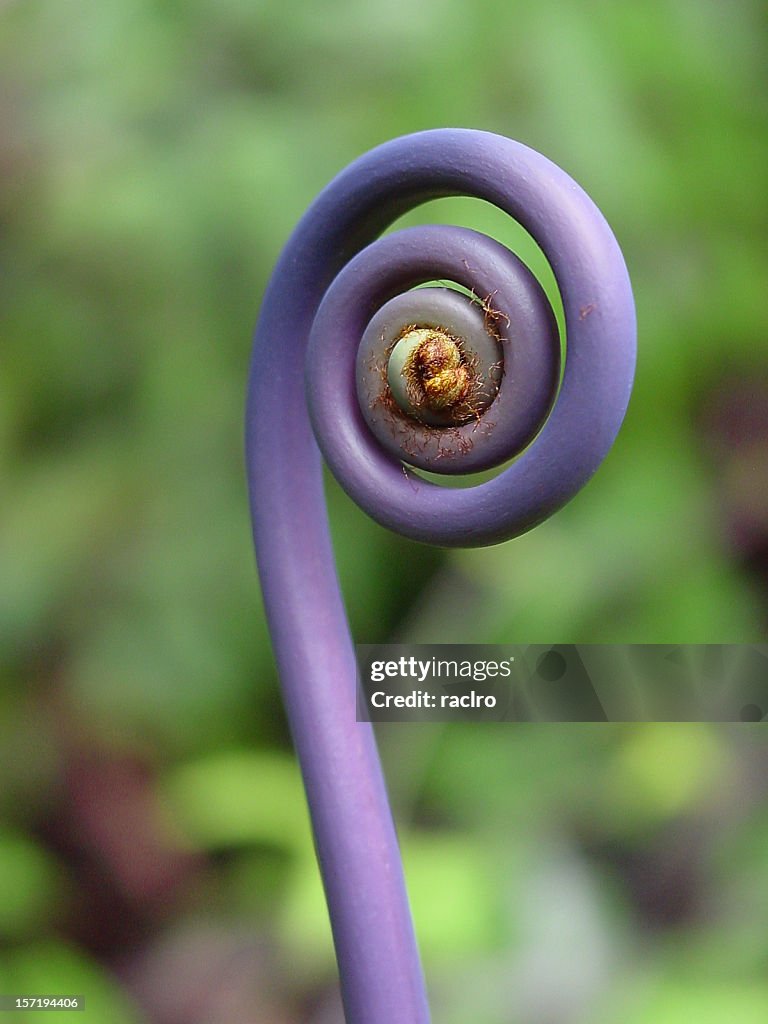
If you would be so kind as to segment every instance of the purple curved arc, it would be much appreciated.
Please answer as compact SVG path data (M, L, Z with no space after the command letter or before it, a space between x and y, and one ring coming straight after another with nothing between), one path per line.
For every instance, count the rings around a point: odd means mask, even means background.
M348 1024L427 1024L429 1013L404 885L395 832L371 727L355 721L356 661L335 569L324 499L320 457L309 420L304 390L305 353L310 329L327 287L345 264L406 210L431 199L457 194L481 197L505 210L532 232L553 267L564 303L568 347L563 385L550 421L527 452L488 486L442 492L440 509L430 487L422 490L419 509L405 505L402 471L378 459L360 466L358 441L345 434L333 458L351 473L343 482L379 520L419 539L446 544L490 543L524 531L565 503L592 475L612 443L626 409L634 371L635 317L629 280L618 245L596 206L564 172L538 153L505 138L473 130L443 129L395 139L351 163L315 200L288 241L265 294L253 349L247 403L247 458L254 538L264 599L293 738L302 768L331 921ZM360 483L351 477L352 466L363 471ZM502 483L513 472L514 488Z

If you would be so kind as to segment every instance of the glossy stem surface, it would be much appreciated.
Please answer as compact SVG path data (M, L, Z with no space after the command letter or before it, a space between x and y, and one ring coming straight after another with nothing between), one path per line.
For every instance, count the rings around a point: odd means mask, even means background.
M338 583L328 526L319 453L308 414L304 365L309 334L326 290L342 268L401 214L426 200L457 194L481 197L504 209L531 231L553 267L563 299L568 345L565 374L554 411L534 443L500 476L475 488L448 490L424 483L414 489L397 461L379 448L361 421L352 368L339 381L312 380L314 415L325 416L324 433L334 436L327 409L337 402L340 436L325 445L326 458L344 486L372 516L409 537L441 544L490 544L525 531L560 507L589 479L613 441L629 399L634 365L634 308L624 263L609 228L587 195L558 167L523 145L483 132L447 129L421 133L389 142L354 162L320 194L300 222L283 251L264 298L252 356L247 405L247 459L255 545L264 599L292 734L302 769L330 915L348 1024L425 1024L430 1016L408 906L396 837L371 725L355 721L356 676L355 655ZM364 322L376 311L371 307L353 315Z

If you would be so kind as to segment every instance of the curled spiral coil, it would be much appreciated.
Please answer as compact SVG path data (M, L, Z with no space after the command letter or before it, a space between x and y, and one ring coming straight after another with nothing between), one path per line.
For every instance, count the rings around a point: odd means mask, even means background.
M252 357L247 404L247 457L254 538L265 605L296 750L302 767L339 965L348 1024L426 1024L429 1016L393 826L371 727L355 721L356 663L333 560L317 444L342 488L374 519L409 538L447 546L483 545L511 538L538 524L567 502L592 476L616 437L629 400L635 363L635 315L630 283L619 247L603 216L577 184L546 158L519 143L481 131L442 129L396 139L359 158L326 187L304 215L280 257L263 301ZM377 239L394 220L420 203L452 194L482 198L507 212L530 232L550 262L563 302L567 353L558 387L560 343L551 310L537 281L507 249L475 232L447 227L412 228ZM406 467L465 474L515 459L495 477L475 486L451 490L427 481ZM463 286L468 295L446 288L413 288L440 279ZM398 358L405 384L398 394L390 364Z

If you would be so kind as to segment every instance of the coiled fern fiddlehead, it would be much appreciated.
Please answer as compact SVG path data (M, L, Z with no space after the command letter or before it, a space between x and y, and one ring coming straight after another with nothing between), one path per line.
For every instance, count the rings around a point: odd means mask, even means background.
M356 664L329 537L317 440L332 471L345 490L373 519L410 538L446 546L490 545L525 532L565 504L590 479L615 438L628 404L635 362L635 316L631 288L621 252L604 218L579 186L549 160L517 142L479 131L441 129L396 139L362 156L332 181L309 208L284 249L264 297L251 363L247 409L247 457L255 546L266 610L294 741L302 769L336 948L348 1024L425 1024L429 1016L392 820L371 727L355 720ZM412 228L374 240L399 216L424 201L451 195L475 196L498 206L527 228L550 262L562 297L566 329L566 358L559 388L559 343L553 317L538 283L509 251L475 232L447 227ZM470 488L444 489L405 469L404 464L450 473L473 472L515 457L515 461L491 480ZM472 295L442 288L409 289L435 279L456 282Z

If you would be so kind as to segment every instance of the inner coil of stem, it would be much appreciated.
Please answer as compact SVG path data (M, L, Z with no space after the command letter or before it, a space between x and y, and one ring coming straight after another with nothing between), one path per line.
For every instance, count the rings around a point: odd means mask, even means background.
M315 337L332 323L340 343L343 336L356 346L356 388L359 411L382 449L405 465L450 476L471 474L499 466L527 447L544 422L556 394L559 377L560 340L554 316L541 287L527 268L508 250L496 242L469 230L436 227L405 230L388 236L369 246L337 279L327 294L313 332ZM328 367L309 370L313 385L329 372L333 358L311 344L310 348ZM417 287L425 280L457 283L464 291L449 287Z

